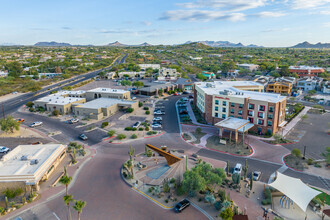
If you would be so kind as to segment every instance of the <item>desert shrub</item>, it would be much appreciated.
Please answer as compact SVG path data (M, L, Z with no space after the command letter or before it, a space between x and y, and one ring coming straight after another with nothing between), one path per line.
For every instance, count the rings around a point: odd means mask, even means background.
M139 107L142 107L143 105L142 101L141 103L140 101L138 104Z
M146 110L149 110L149 107L145 107L142 109Z
M130 131L132 130L132 127L125 127L125 129L123 130Z
M129 113L131 113L135 110L132 108L128 108L127 111Z
M138 138L137 137L137 135L136 134L132 134L131 138L134 139Z
M149 131L150 129L151 128L147 127L146 126L145 131Z
M240 180L240 175L236 173L232 175L232 179L234 184L239 184Z
M141 127L137 130L141 131L145 130Z
M52 115L57 116L61 115L60 114L59 110L54 110L52 113Z
M168 199L165 199L165 203L168 203Z
M148 131L147 134L148 135L152 135L154 133L152 131Z
M266 188L265 191L265 198L263 201L262 199L262 203L263 205L267 205L272 204L271 197L271 190L268 188Z
M179 186L176 190L176 194L179 196L181 196L185 194L185 190L184 190L183 186Z
M291 151L291 153L292 155L297 157L301 157L301 151L299 149L295 148Z
M222 202L226 200L226 194L224 190L219 190L218 193L218 195L221 201Z
M109 122L103 122L101 126L101 128L104 128L109 125Z
M117 138L120 140L127 138L126 137L126 135L122 134L118 134Z
M171 185L172 184L176 182L175 178L171 178L170 181Z
M138 129L136 128L132 128L132 131L136 131Z
M195 132L197 133L201 133L202 132L202 128L198 127L199 128L196 128Z
M26 103L26 106L30 108L34 106L34 103L30 101Z
M108 136L110 137L114 136L115 132L115 130L111 130L109 131L108 132Z
M144 112L146 113L144 114L149 115L150 113L150 111L148 110Z
M147 157L151 157L152 155L152 150L148 150L146 153Z
M20 195L24 192L22 188L11 189L7 188L7 189L3 191L3 193L6 197L10 198L14 198Z
M213 194L209 194L205 196L205 201L206 201L211 204L214 204L216 201Z
M217 211L221 210L222 206L222 205L221 201L218 201L214 203L214 208L215 206L216 210L219 210Z
M307 161L308 165L312 165L313 163L313 159L311 158L310 157Z

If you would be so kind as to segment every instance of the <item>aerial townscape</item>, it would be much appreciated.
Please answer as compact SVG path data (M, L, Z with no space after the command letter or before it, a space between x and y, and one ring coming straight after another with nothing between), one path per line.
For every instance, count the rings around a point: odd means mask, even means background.
M0 219L19 220L96 220L100 219L145 220L153 219L266 220L330 220L330 12L330 2L315 0L249 0L131 1L62 1L18 1L1 2L0 61Z

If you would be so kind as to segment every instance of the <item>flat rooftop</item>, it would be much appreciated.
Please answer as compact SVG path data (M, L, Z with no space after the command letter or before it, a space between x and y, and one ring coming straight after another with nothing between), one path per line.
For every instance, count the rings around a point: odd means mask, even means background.
M83 104L81 104L75 107L81 108L96 109L102 108L106 108L112 106L116 104L128 105L136 103L136 101L129 101L120 99L104 98L100 98L93 100Z
M35 101L38 102L47 102L47 104L51 104L64 105L78 101L83 100L85 100L85 98L66 97L65 97L57 94L54 94L41 98Z
M220 127L227 129L233 130L237 130L240 132L245 132L247 131L255 125L249 122L251 121L245 119L241 119L232 117L229 117L215 124L215 126Z
M123 94L129 91L121 89L102 88L94 88L96 89L89 90L86 92L101 93L112 93Z
M233 97L237 97L248 98L255 100L272 102L275 103L287 98L284 96L279 95L281 94L249 91L239 89L239 87L251 87L252 90L254 86L256 88L260 86L264 87L261 84L254 81L216 81L212 82L197 82L196 81L195 86L203 90L206 94L211 95L225 95Z
M20 145L1 158L0 163L0 181L9 181L15 179L17 182L18 180L14 178L19 178L29 180L37 180L43 176L44 172L40 172L43 170L47 171L49 167L58 156L65 150L65 146L61 144L40 144L38 145ZM31 160L38 159L38 164L31 164Z
M65 95L82 95L86 93L86 91L82 90L73 91L65 90L60 90L62 91L57 91L59 92L55 94L62 95L62 96Z
M323 68L314 66L290 66L289 69L296 70L323 70Z

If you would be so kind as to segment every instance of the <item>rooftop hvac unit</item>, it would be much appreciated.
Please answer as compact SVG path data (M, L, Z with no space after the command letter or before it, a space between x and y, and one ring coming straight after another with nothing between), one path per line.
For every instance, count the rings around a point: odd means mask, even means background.
M30 165L35 165L39 163L39 160L37 159L33 159L30 161Z
M28 156L24 155L22 157L21 155L21 160L24 161L28 160Z

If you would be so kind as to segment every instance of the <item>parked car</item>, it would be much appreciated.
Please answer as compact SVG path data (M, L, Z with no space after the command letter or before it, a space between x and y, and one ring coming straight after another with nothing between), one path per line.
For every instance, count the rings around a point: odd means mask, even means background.
M154 116L153 121L162 121L162 117L158 116L160 117L155 117Z
M183 94L189 94L189 92L188 91L184 91Z
M9 148L2 146L0 146L0 153L8 154L7 153L11 150Z
M158 124L152 124L151 127L154 128L162 128L162 125Z
M21 123L25 121L26 120L22 118L18 118L17 120L16 118L16 121Z
M181 99L183 102L188 102L189 100L189 99L185 97Z
M71 118L73 119L68 120L68 123L71 124L79 122L79 119L75 118Z
M233 173L233 174L237 174L241 175L242 165L239 163L238 162L235 166Z
M88 140L88 137L84 134L82 134L78 137L81 139L85 141L86 140Z
M174 96L178 96L179 94L178 93L174 93Z
M174 211L179 213L181 212L190 205L190 202L186 199L182 200L181 202L177 203L175 207L174 206Z
M138 128L141 124L141 122L139 121L135 123L132 127L133 128Z
M154 115L164 115L166 113L163 111L158 110L160 111L154 111Z
M44 122L36 121L38 122L34 122L28 126L32 127L41 126L43 123Z
M190 100L191 99L195 97L193 95L189 95Z
M181 115L184 114L188 114L188 111L186 110L182 110L178 113Z
M132 97L132 100L136 100L137 98L136 97Z
M259 171L254 171L252 175L253 175L253 180L256 181L260 180L261 174L261 172Z
M153 121L152 125L153 124L158 124L162 125L162 121Z

